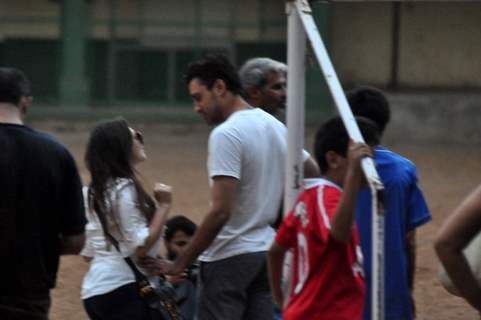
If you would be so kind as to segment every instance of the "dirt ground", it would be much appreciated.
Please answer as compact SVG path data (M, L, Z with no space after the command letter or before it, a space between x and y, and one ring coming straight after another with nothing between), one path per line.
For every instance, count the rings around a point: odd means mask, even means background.
M415 295L419 320L446 320L459 319L466 320L479 319L476 313L462 300L446 293L435 278L438 264L432 248L432 242L437 230L444 219L460 201L462 197L481 181L481 152L473 147L447 146L431 146L391 144L392 149L411 159L417 164L420 184L424 191L433 216L433 221L419 230L417 238L418 248ZM138 169L148 184L159 181L172 185L174 189L174 205L173 214L185 214L199 223L207 210L209 201L208 186L205 165L208 130L205 125L177 126L147 126L137 125L144 132L149 160ZM70 256L62 258L57 287L52 293L53 299L51 314L53 320L73 319L78 320L87 319L83 309L79 295L82 278L88 267L79 257ZM56 124L39 124L34 125L52 132L72 150L79 165L84 183L89 180L83 162L84 151L89 125L79 126Z

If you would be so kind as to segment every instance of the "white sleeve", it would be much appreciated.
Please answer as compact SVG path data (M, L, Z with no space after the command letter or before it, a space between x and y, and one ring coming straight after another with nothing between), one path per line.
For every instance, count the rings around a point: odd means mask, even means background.
M305 162L310 158L310 154L309 153L306 149L303 149L302 152L302 161ZM287 127L283 124L281 124L281 129L286 140L286 143L288 138L287 133ZM287 146L287 143L286 144Z
M228 132L216 130L214 130L209 137L208 156L208 167L209 177L212 178L216 176L228 176L240 179L241 175L242 149L242 144L239 138Z
M95 223L96 222L90 221L90 215L87 211L86 215L88 220L88 222L86 226L86 240L83 248L81 252L80 253L81 256L90 257L94 257L95 253L95 251L93 245L93 238L97 227Z
M123 234L123 239L122 244L127 251L123 253L126 253L130 255L134 253L136 249L144 244L149 234L149 230L146 219L143 214L138 208L137 203L136 189L132 183L131 183L118 190L117 198L118 202L116 202L118 215Z
M90 214L93 214L89 211L88 198L88 186L83 186L82 190L84 201L85 215L87 219L87 224L85 228L86 241L82 250L80 253L81 256L90 257L94 257L95 251L93 245L93 238L96 231L98 227L95 222L94 217Z
M310 157L309 151L308 153L304 148L302 151L302 156L303 162L307 161Z

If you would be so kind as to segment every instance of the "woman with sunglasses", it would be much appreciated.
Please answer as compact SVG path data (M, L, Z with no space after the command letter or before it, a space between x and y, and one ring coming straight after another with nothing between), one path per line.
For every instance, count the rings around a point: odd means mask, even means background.
M81 254L90 262L90 268L84 278L81 295L88 315L92 320L115 319L150 319L149 310L144 301L140 299L134 273L123 258L130 257L135 261L147 255L156 255L159 249L161 234L171 203L171 194L170 187L157 183L154 188L154 200L145 190L139 181L134 167L147 158L144 148L142 134L129 127L126 120L119 118L100 123L92 130L88 143L85 157L86 165L91 175L90 185L84 189L87 216L88 220L86 245Z

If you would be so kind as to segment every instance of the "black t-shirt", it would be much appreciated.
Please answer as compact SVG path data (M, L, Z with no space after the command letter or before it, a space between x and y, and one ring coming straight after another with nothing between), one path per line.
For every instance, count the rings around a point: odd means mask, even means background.
M54 287L59 261L59 237L83 234L86 222L80 180L74 159L66 148L52 137L22 125L8 124L0 124L0 294L23 295L27 292L34 295L48 294L50 288Z

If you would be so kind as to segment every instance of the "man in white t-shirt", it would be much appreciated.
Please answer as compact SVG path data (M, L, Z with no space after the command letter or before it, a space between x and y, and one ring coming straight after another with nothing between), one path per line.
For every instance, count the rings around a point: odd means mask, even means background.
M161 265L161 271L168 274L179 274L199 256L200 266L199 278L200 286L198 319L250 319L272 319L272 302L268 283L266 265L266 254L275 234L271 224L275 222L280 207L283 190L285 161L287 149L285 126L274 117L261 109L252 107L240 96L241 86L236 70L224 56L216 55L207 57L190 65L186 75L186 79L196 112L203 116L208 124L217 126L211 133L209 139L207 166L210 180L211 196L211 207L189 245L173 264L165 261ZM306 152L305 159L309 159Z

